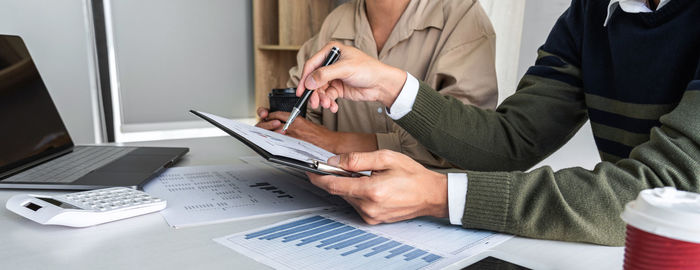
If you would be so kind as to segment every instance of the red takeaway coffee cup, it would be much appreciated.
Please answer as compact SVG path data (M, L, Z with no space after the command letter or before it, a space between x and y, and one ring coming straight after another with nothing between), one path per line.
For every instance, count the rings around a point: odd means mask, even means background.
M624 261L624 269L681 269L685 270L700 269L700 194L676 190L672 187L643 190L636 200L628 203L620 217L627 223L627 228Z

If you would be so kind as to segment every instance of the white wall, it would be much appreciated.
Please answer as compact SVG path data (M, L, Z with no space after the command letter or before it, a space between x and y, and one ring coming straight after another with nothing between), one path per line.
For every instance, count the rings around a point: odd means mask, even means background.
M523 25L522 38L519 57L518 77L522 77L530 66L535 62L537 55L537 49L545 42L548 35L557 20L565 10L569 7L571 0L529 0L525 7L525 17Z
M72 0L50 1L28 0L0 0L0 33L21 36L26 44L69 132L75 143L93 143L101 141L101 123L98 116L97 87L94 51L94 43L91 31L91 15L89 15L88 0Z
M116 91L117 111L117 141L187 137L192 135L183 130L191 130L211 126L189 114L189 109L198 109L231 118L254 118L254 102L252 50L252 7L250 1L212 0L207 1L189 0L113 0L105 2L108 25L108 33L113 54L114 72L112 91ZM128 136L150 131L160 132L160 136Z
M521 39L526 1L522 0L505 1L503 0L480 0L481 3L489 17L496 33L496 68L498 80L499 92L499 104L507 97L514 94L518 80L521 76L518 73L518 62L521 45Z

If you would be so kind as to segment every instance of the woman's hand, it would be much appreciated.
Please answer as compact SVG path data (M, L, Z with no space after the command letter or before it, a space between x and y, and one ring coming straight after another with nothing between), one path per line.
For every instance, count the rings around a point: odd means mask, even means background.
M326 150L335 153L335 147L339 142L335 139L339 136L335 136L333 131L312 122L302 117L297 117L284 134L305 141L309 142ZM291 113L283 111L278 111L270 113L267 108L258 108L257 113L261 120L255 125L258 127L276 132L282 134L282 127L288 119Z
M367 133L335 132L328 129L323 126L316 124L302 117L298 117L286 131L284 134L313 144L333 153L364 152L377 150L376 135ZM269 113L268 109L260 107L257 112L261 120L255 126L279 133L282 133L283 124L290 116L290 112L278 111Z
M309 106L316 109L320 105L329 109L333 112L337 112L338 106L334 99L343 98L358 101L380 101L387 107L391 107L403 86L406 80L406 72L397 68L387 65L365 54L356 48L336 42L331 42L313 56L305 63L297 91L297 96L301 96L305 89L316 89L309 99ZM337 63L324 67L320 67L333 46L340 48L341 55Z

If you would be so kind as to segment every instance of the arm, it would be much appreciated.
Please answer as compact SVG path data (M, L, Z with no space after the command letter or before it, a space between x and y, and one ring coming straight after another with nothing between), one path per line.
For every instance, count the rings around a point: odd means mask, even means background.
M689 85L679 105L672 111L660 119L662 126L651 130L649 141L634 148L630 156L615 163L603 162L590 171L579 168L572 168L554 172L548 166L529 173L507 171L528 168L556 149L571 136L586 119L586 112L581 89L578 53L579 35L570 33L575 31L567 21L577 21L576 13L568 11L552 30L564 34L549 38L541 51L537 62L520 83L518 92L507 100L495 111L488 111L465 105L453 98L441 96L423 83L411 111L397 122L435 153L445 157L461 166L476 170L467 172L468 184L464 214L462 222L465 227L491 230L538 238L588 242L611 245L622 245L624 237L624 225L619 216L624 204L633 199L640 190L663 186L672 186L693 192L700 192L700 124L696 122L700 108L700 71ZM326 91L325 97L344 96L360 100L378 100L391 107L401 87L394 84L406 81L397 75L386 74L383 80L374 80L369 73L347 72L348 66L361 66L356 61L361 61L371 73L391 72L391 68L372 63L359 54L336 67L316 69L323 56L319 54L311 58L305 69L306 86ZM391 221L397 218L381 211L383 205L390 205L393 200L379 195L392 194L390 186L414 183L403 181L400 176L393 180L393 185L380 186L366 192L371 200L360 206L370 220ZM312 180L318 185L338 194L356 195L334 182L335 178L313 176ZM312 101L312 106L329 106L329 100L317 95ZM349 164L346 168L352 170L353 166ZM378 166L371 170L383 170ZM428 212L438 217L437 212Z
M532 237L598 243L612 245L622 245L624 238L624 223L618 216L622 211L625 203L633 199L643 189L666 186L674 186L681 190L700 191L700 147L700 125L694 120L700 113L700 89L700 78L690 84L681 102L675 110L661 118L663 126L652 130L650 141L635 148L629 158L614 163L602 162L591 172L580 168L572 168L554 172L548 166L529 173L517 172L468 172L468 190L462 222L465 227L499 231ZM445 107L439 118L451 115L471 115L465 123L480 117L495 118L486 130L497 130L505 134L514 128L503 128L504 123L496 119L502 117L498 113L482 114L464 111L470 109L427 91L420 92L413 111L399 121L413 134L423 133L428 137L416 136L438 154L463 156L456 159L457 165L468 167L473 163L489 171L497 170L501 163L507 162L509 158L499 159L490 164L479 162L479 156L468 150L462 151L461 146L474 148L471 143L464 145L465 141L480 141L479 137L465 135L453 140L458 125L429 124L430 120L414 115ZM454 146L452 152L431 142L437 141ZM446 101L425 106L437 99ZM421 130L438 129L426 134ZM425 128L414 128L424 123ZM424 99L424 94L432 97Z
M462 224L466 227L499 231L531 237L615 245L624 244L624 223L619 217L626 203L634 199L640 190L656 187L669 186L693 192L700 192L700 126L697 122L700 108L700 71L688 86L678 106L660 119L662 126L651 130L649 141L635 147L629 157L616 162L602 162L591 171L580 168L572 168L556 171L546 166L528 173L507 171L527 168L554 150L573 133L586 118L579 79L576 34L551 36L541 50L536 64L521 81L518 92L509 98L494 112L484 111L435 94L423 83L411 112L397 122L414 135L430 149L461 166L475 170L467 172L468 184ZM566 13L557 24L552 32L569 33L577 31L566 22L575 19L575 14ZM465 125L449 125L443 119L460 119Z
M554 172L547 166L529 173L519 172L466 172L468 185L462 220L463 227L497 231L530 237L611 245L622 245L624 241L624 223L619 217L625 203L633 199L643 189L666 186L672 186L693 192L700 192L700 124L694 121L700 113L700 72L690 84L680 104L671 112L661 118L662 126L652 130L650 140L634 149L629 158L621 160L616 163L602 162L591 172L577 167ZM391 151L378 151L369 153L354 153L332 158L328 162L351 171L372 170L372 177L348 178L308 174L313 183L333 194L339 195L352 204L365 221L371 224L403 220L425 215L444 217L448 215L447 183L445 175L434 173L424 168L407 157ZM427 102L419 95L414 110ZM467 106L459 105L443 110L452 112ZM441 137L450 143L454 143L455 138ZM436 100L444 98L430 90ZM437 111L442 104L438 102L432 109ZM452 204L448 213L452 219Z

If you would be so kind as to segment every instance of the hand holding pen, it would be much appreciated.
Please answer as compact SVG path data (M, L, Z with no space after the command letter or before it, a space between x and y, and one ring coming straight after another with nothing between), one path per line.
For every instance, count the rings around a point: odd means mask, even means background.
M338 110L337 98L355 101L377 101L390 108L406 82L407 72L398 68L385 64L374 58L351 46L346 46L338 42L331 42L308 59L303 68L301 79L297 88L296 94L300 96L308 89L316 89L308 99L307 105L311 108L323 107L334 113ZM338 47L343 53L342 58L335 64L323 67L324 60L327 56L327 52L333 47Z
M282 134L286 131L295 119L300 113L300 109L307 101L309 97L313 92L314 90L306 89L298 101L293 108L291 113L282 130ZM326 66L330 65L334 63L339 59L340 55L340 50L336 47L332 47L322 66Z

